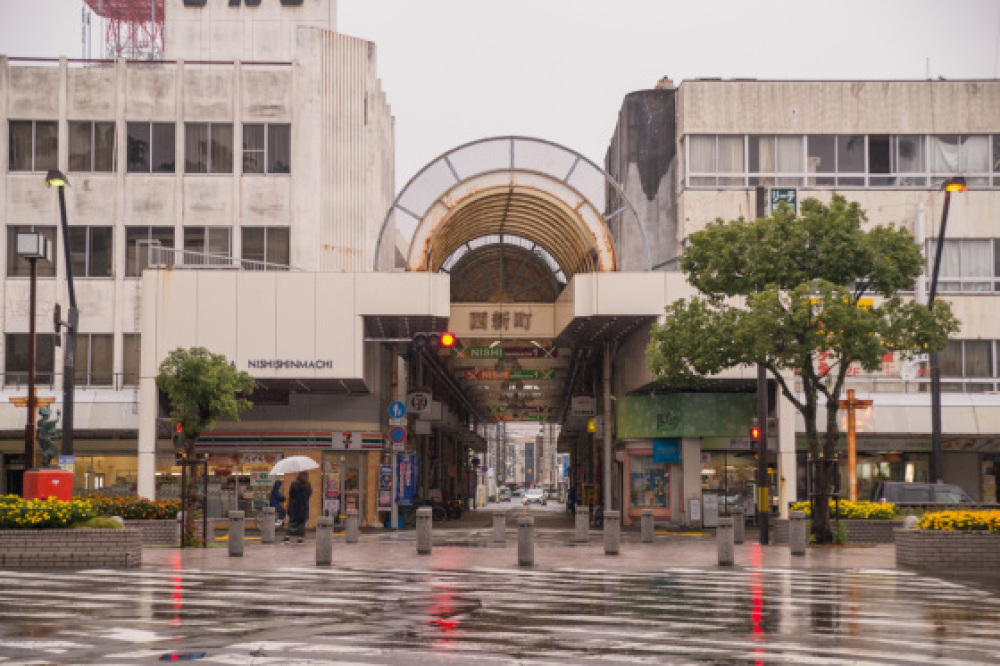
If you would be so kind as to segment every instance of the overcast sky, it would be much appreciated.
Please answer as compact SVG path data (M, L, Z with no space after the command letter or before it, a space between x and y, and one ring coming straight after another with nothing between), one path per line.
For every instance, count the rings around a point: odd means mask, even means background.
M381 76L397 122L397 190L429 160L452 147L482 137L512 134L536 136L566 144L601 165L624 94L653 86L664 74L679 80L708 77L881 79L938 77L953 78L997 78L1000 60L1000 0L685 0L339 0L339 31L377 42ZM0 53L12 56L81 56L81 0L0 0Z

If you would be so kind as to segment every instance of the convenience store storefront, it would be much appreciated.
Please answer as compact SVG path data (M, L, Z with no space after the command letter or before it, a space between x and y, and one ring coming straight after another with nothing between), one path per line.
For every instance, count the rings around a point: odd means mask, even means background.
M756 410L755 394L737 393L679 393L619 397L616 403L616 432L623 465L623 506L626 525L638 521L643 509L653 509L655 521L680 520L683 499L699 491L712 494L726 493L730 486L727 480L731 475L734 489L739 479L744 487L747 464L740 464L738 473L728 459L735 461L749 451L747 431ZM685 479L697 486L700 478L701 488L685 488ZM696 449L684 444L696 439L699 445ZM697 449L699 455L683 455ZM714 466L710 464L717 459L722 462Z

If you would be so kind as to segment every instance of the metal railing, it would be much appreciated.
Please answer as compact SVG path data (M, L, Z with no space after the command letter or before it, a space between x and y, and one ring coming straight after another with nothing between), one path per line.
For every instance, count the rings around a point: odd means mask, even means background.
M301 269L288 265L248 259L243 259L226 255L198 252L189 250L179 249L151 243L147 247L148 252L146 268L155 269L243 270L260 271L301 271Z

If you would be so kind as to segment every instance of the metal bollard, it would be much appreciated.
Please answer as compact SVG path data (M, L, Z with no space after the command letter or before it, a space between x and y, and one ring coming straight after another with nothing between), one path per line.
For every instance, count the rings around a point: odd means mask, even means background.
M276 512L274 507L266 507L261 510L262 517L260 518L261 522L260 526L261 543L273 543L275 539L275 516Z
M806 554L806 546L807 542L806 535L806 527L805 512L797 511L789 513L789 537L790 551L792 556L802 556Z
M718 562L719 566L734 566L734 541L733 517L723 517L718 519L717 536Z
M245 513L242 511L229 511L229 518L228 552L230 557L242 557L244 553L245 523Z
M589 541L589 508L585 506L576 506L575 523L575 542L586 543Z
M417 510L417 523L416 527L417 535L417 554L430 554L432 551L432 507L419 507Z
M505 510L498 510L493 512L493 535L492 539L493 543L504 544L506 543L506 521L507 515Z
M316 566L330 566L332 563L333 541L333 517L329 516L322 516L317 518L316 525Z
M519 566L534 566L534 518L531 516L521 516L518 520L518 562Z
M345 543L358 543L359 539L359 521L357 509L349 509L346 513L345 536Z
M730 514L734 522L734 544L743 544L745 540L745 521L744 510L741 508L734 508L730 510Z
M618 555L620 551L620 512L616 510L607 510L604 514L604 549L606 555Z
M653 509L643 509L641 512L641 541L644 543L652 543L654 539L654 526Z

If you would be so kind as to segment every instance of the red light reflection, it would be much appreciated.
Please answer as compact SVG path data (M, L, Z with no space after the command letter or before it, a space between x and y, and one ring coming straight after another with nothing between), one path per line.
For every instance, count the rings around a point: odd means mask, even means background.
M171 623L176 626L180 625L180 612L183 606L183 578L181 574L182 564L182 559L180 553L174 553L171 558L170 563L171 567L177 572L172 578L173 585L172 596L174 615Z

